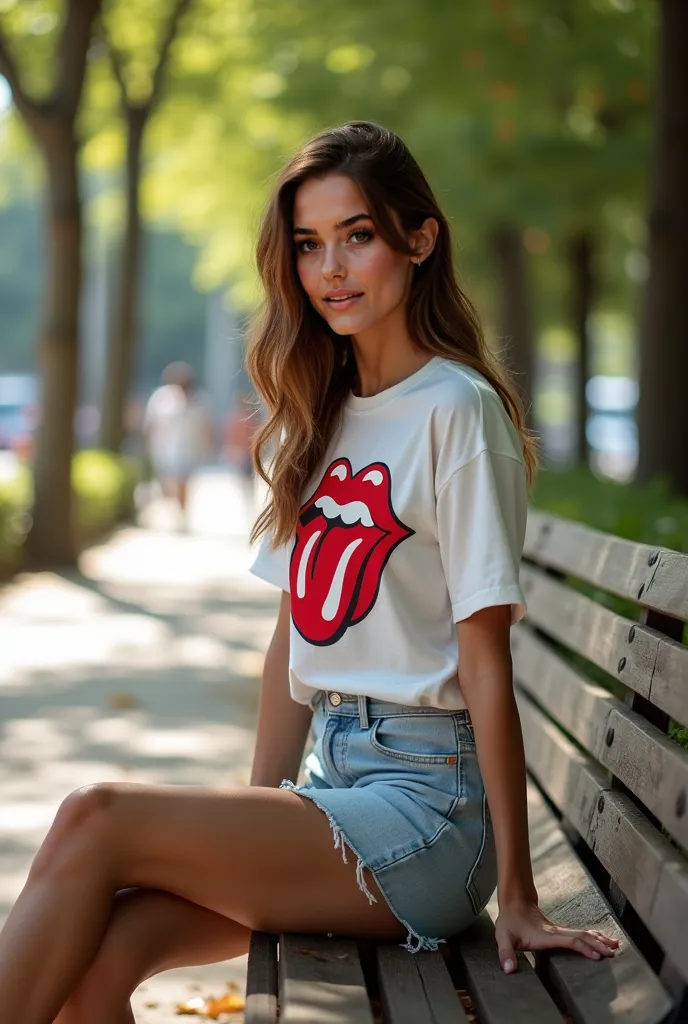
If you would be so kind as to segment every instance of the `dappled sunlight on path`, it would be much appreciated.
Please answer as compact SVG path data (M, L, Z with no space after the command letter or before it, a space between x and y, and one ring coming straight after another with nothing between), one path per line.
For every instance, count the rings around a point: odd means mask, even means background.
M126 528L82 557L79 572L63 575L48 572L22 576L0 591L0 705L3 711L0 744L0 919L4 918L25 879L27 870L61 800L77 786L105 780L212 786L245 785L249 779L262 657L273 627L278 592L249 575L250 552L240 531L183 533L162 529ZM194 983L221 996L228 980L243 982L243 962L169 973L147 983L136 995L137 1020L152 1024L176 1020L170 1007L194 993ZM203 493L213 495L206 480Z

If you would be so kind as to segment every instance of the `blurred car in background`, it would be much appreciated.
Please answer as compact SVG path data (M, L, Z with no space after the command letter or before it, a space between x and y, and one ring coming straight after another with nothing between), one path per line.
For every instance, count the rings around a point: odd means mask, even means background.
M0 375L0 451L9 451L25 461L30 459L33 447L33 438L38 419L38 378L34 375L24 374Z

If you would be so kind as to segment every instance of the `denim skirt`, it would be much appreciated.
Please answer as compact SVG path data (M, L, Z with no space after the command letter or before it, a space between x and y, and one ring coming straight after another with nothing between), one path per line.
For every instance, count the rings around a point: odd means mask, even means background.
M431 707L416 707L320 690L313 698L313 748L306 760L306 782L303 786L285 779L281 786L309 799L327 815L336 847L347 861L347 847L357 859L359 889L373 903L376 899L365 884L363 871L367 866L395 916L407 928L406 950L431 950L472 923L491 897L497 883L496 860L492 827L476 753L475 740L468 710L448 711Z

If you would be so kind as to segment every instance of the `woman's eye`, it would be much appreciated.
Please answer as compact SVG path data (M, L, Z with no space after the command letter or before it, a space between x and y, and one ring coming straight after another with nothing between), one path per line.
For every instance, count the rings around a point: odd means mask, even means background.
M368 229L357 229L349 236L350 240L359 243L369 241L373 236L373 232Z
M296 249L298 253L312 252L317 247L317 243L312 239L306 239L296 243Z

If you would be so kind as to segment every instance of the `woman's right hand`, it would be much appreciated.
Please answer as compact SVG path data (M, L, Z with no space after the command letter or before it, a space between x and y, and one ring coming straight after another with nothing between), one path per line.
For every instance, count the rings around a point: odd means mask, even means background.
M499 912L495 925L495 933L502 969L509 974L517 970L516 951L536 951L553 948L565 948L574 950L589 958L597 960L614 956L620 947L620 941L594 929L580 930L557 925L546 917L535 902L500 905Z

